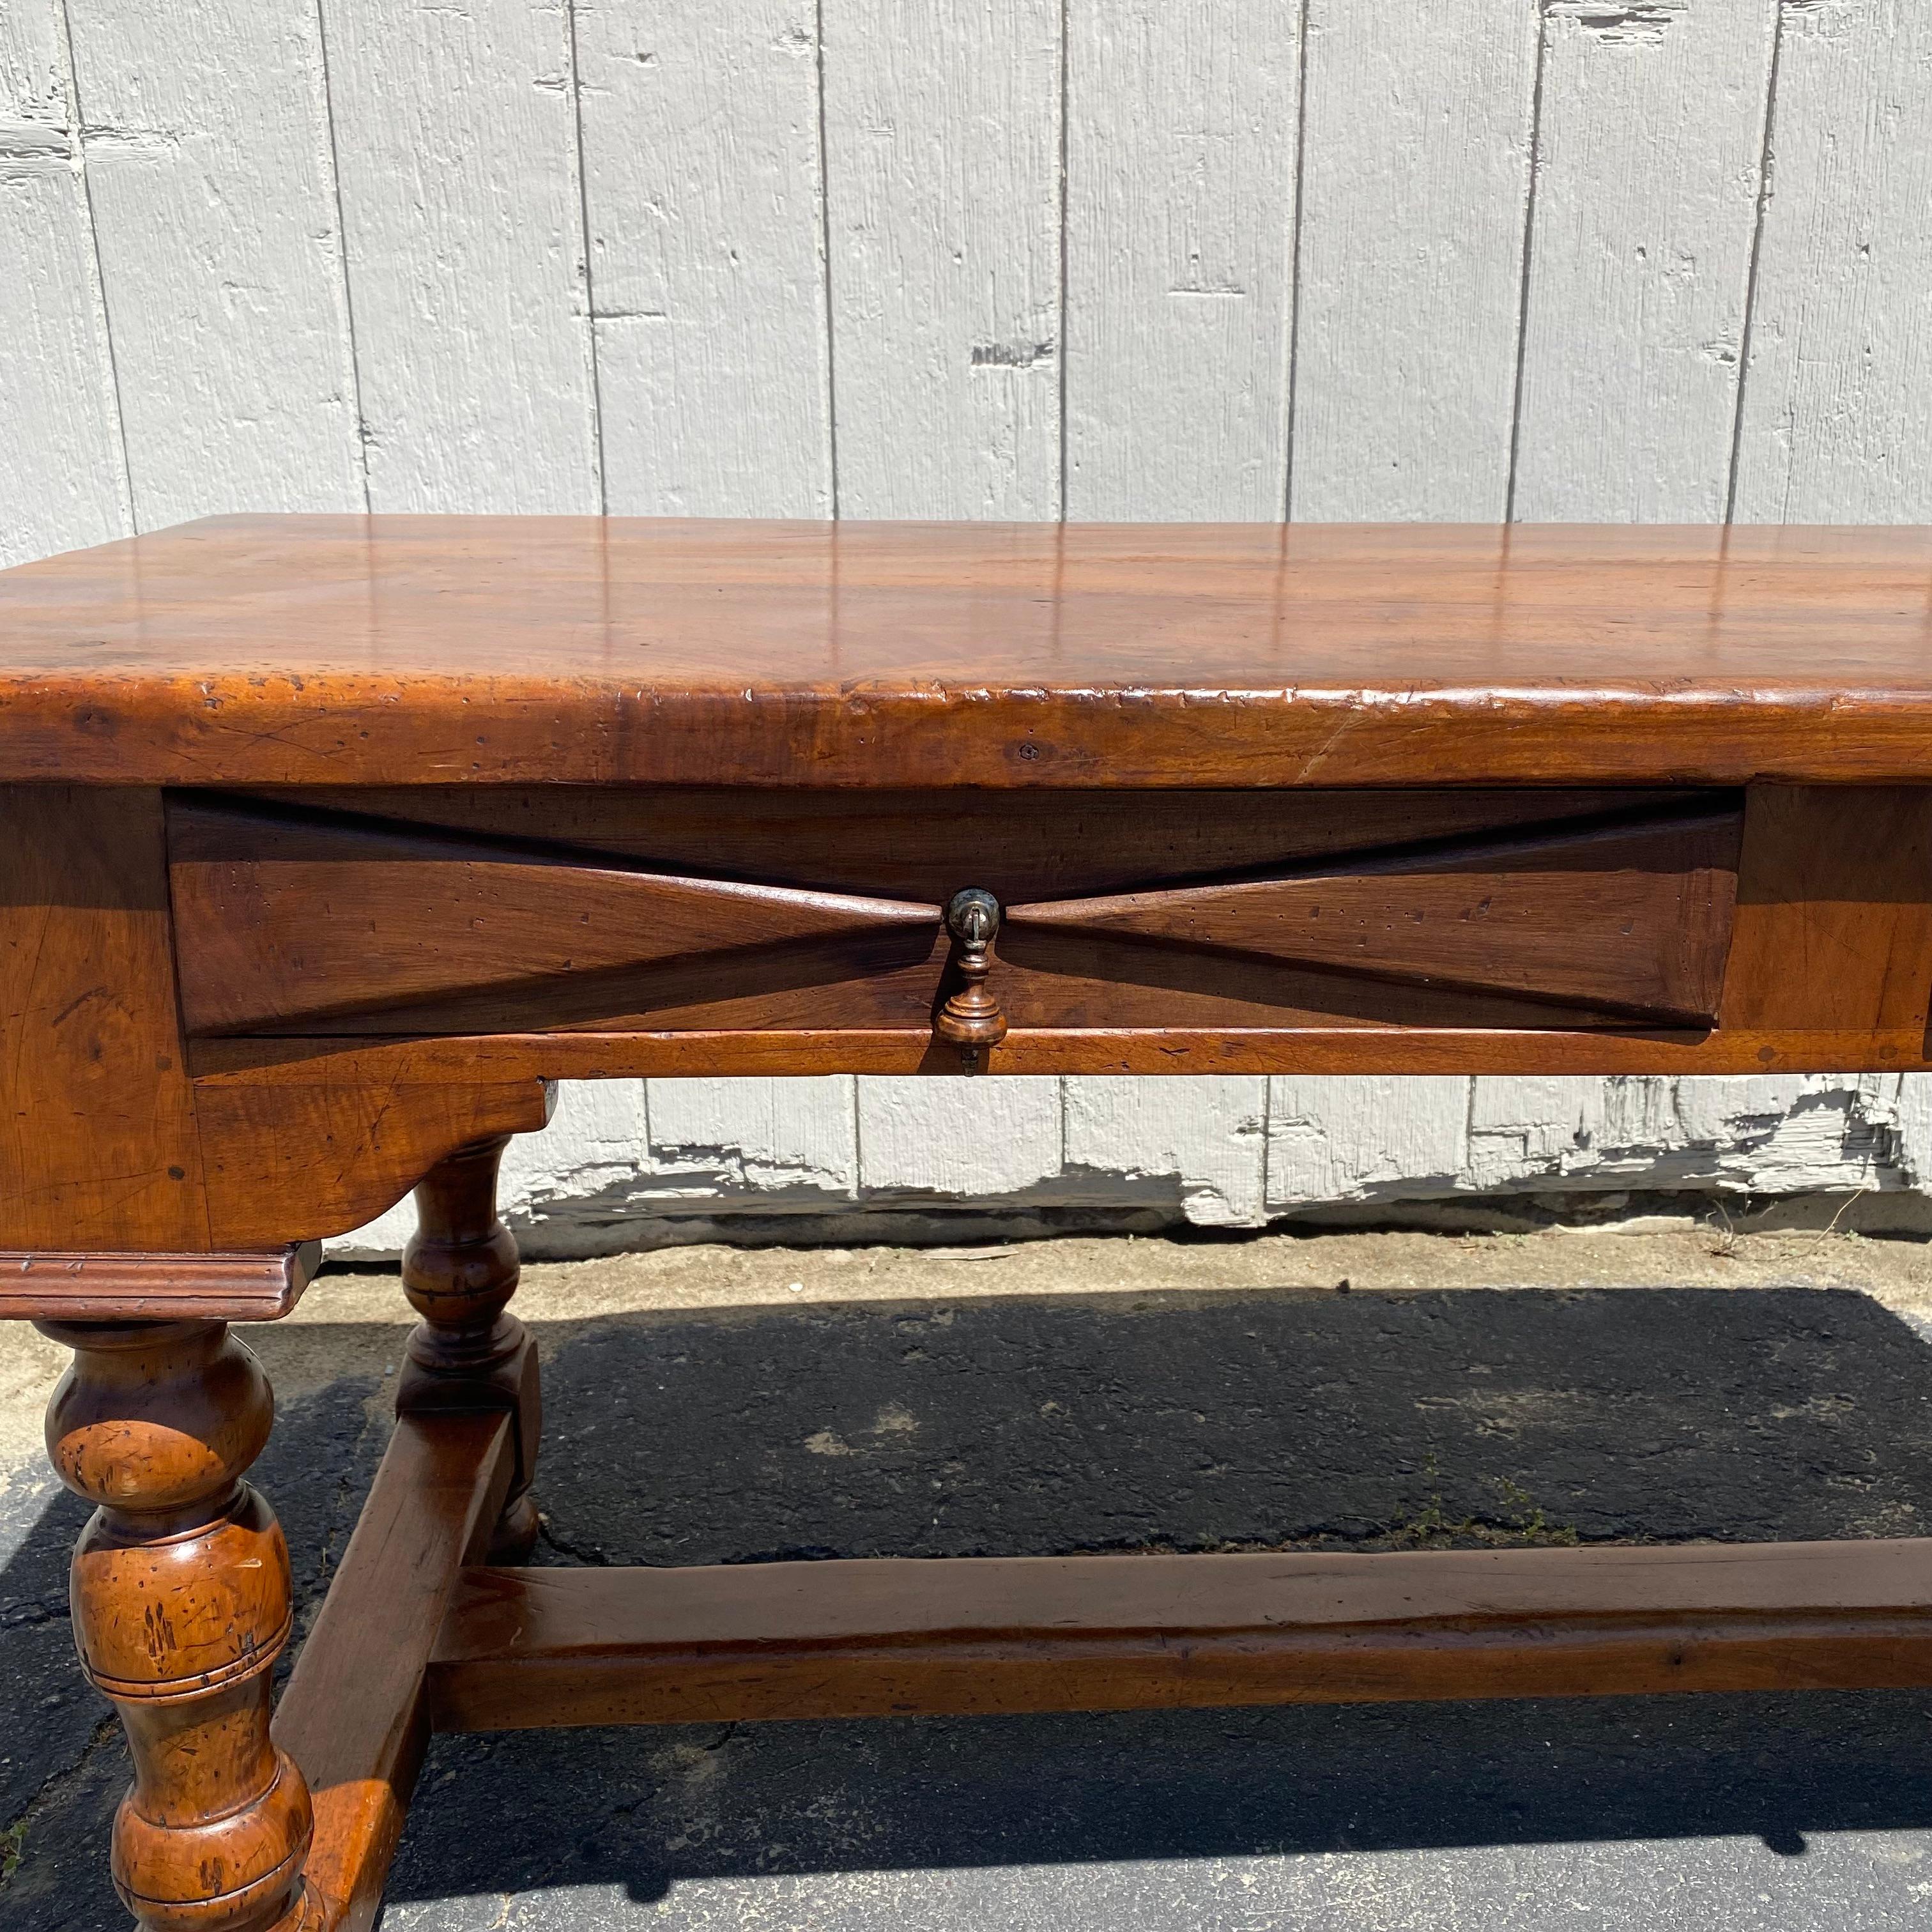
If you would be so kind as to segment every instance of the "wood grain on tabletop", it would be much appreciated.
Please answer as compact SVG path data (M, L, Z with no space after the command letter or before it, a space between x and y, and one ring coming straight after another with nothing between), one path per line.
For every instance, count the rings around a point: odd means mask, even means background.
M0 573L0 776L214 784L643 782L974 785L1733 782L1758 775L1847 782L1921 776L1932 752L1932 530L1921 528L812 524L502 518L320 517L214 518Z

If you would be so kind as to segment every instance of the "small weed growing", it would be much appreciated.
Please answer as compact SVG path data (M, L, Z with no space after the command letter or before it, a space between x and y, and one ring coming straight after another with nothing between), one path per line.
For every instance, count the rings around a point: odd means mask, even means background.
M1574 1546L1580 1538L1573 1526L1551 1522L1526 1489L1511 1478L1491 1479L1500 1504L1496 1513L1449 1519L1439 1492L1432 1492L1420 1511L1392 1525L1384 1540L1389 1548L1403 1549L1480 1546L1498 1547ZM1432 1455L1425 1465L1425 1474L1433 1480L1440 1473Z

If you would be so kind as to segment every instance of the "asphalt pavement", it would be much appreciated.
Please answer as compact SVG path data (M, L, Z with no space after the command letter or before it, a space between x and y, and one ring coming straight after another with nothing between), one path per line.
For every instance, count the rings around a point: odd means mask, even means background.
M526 1299L546 1352L545 1562L685 1564L819 1556L1928 1534L1932 1514L1932 1351L1912 1324L1863 1292L1811 1286L1202 1290L797 1299L588 1312L559 1268L556 1292ZM1922 1927L1932 1900L1932 1694L1762 1695L538 1732L436 1742L423 1778L382 1922L388 1932L1096 1932L1630 1926L1652 1932ZM0 1491L0 1814L14 1868L0 1889L7 1932L89 1932L124 1924L105 1880L105 1833L127 1772L118 1731L72 1664L66 1552L85 1512L17 1455ZM282 1396L275 1437L256 1471L289 1533L304 1615L313 1614L380 1455L400 1328L323 1280L314 1324L260 1336ZM50 1348L0 1373L0 1450L57 1358Z

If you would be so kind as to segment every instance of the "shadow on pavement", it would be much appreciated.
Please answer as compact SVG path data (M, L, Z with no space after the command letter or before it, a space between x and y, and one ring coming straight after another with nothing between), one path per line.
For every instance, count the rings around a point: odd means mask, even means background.
M700 1563L812 1556L955 1555L1162 1547L1420 1546L1450 1541L1821 1538L1924 1534L1932 1501L1931 1358L1910 1330L1862 1295L1812 1290L1658 1290L1374 1295L1310 1293L824 1306L614 1318L546 1330L545 1562ZM437 1742L389 1894L410 1926L489 1924L472 1905L418 1916L428 1902L592 1885L660 1899L680 1881L733 1876L1592 1840L1747 1836L1796 1856L1815 1832L1932 1827L1932 1693L1749 1696L548 1732ZM19 1870L0 1896L10 1932L85 1932L124 1924L104 1880L104 1831L126 1774L119 1739L74 1670L65 1618L65 1552L82 1511L52 1490L0 1581L0 1820L25 1820ZM373 1372L287 1408L257 1473L288 1529L304 1604L313 1609L380 1452ZM369 1331L372 1365L395 1331ZM278 1332L256 1338L272 1373Z

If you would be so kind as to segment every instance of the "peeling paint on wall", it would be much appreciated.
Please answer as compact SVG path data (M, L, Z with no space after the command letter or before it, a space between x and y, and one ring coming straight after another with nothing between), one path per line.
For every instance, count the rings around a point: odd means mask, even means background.
M1545 0L1544 13L1550 18L1574 21L1580 30L1608 44L1654 44L1660 40L1673 20L1688 10L1689 0L1646 0L1646 4L1606 4L1604 0Z
M862 1079L655 1082L568 1084L550 1127L514 1142L505 1168L505 1211L532 1257L562 1257L702 1238L917 1240L1076 1226L1253 1228L1317 1209L1532 1197L1670 1193L1736 1202L1816 1192L1922 1191L1932 1173L1932 1076L1770 1076L1694 1079L1360 1076L960 1081ZM408 1203L330 1247L342 1256L393 1255L414 1223Z

